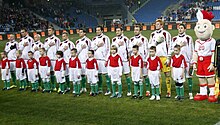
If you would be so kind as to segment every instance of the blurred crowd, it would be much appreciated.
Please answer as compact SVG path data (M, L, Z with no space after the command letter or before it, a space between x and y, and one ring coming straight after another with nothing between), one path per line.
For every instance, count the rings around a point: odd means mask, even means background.
M191 0L191 1L187 3L183 3L181 4L181 8L176 10L170 10L172 9L168 10L168 11L165 17L161 17L165 19L163 20L170 21L183 21L192 20L196 19L196 14L198 9L199 10L203 9L208 11L212 11L213 9L213 7L212 6L208 6L207 3L210 2L218 2L218 0Z
M16 7L4 7L0 8L0 16L1 14L0 23L0 32L16 32L20 30L21 28L25 27L29 30L35 30L42 29L46 29L48 25L48 21L43 21L45 20L40 19L37 17L32 13L26 9L24 9Z
M72 6L72 2L66 1L68 2L60 2L62 3L56 2L49 2L45 1L45 2L38 3L34 3L32 7L31 7L34 11L35 12L48 19L57 25L62 28L66 28L75 27L75 22L77 22L77 17L71 17L69 13L67 13L71 6ZM76 11L77 14L80 14L81 12L78 8Z

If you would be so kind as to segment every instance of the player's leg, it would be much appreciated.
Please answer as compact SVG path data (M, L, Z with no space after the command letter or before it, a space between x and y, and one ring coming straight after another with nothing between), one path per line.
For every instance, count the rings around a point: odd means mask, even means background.
M127 96L131 96L131 85L132 81L131 83L131 78L129 74L125 74L127 87Z
M143 82L142 78L139 82L140 91L139 98L140 99L144 98L143 97Z
M122 85L121 78L119 78L118 82L117 80L118 88L118 93L117 98L121 98L122 96Z
M15 66L15 61L11 61L10 64L10 74L12 79L13 85L10 87L13 88L17 87L16 78L16 76L15 69L16 71Z
M192 74L193 69L192 68L190 65L190 63L188 63L188 66L185 71L186 71L185 74L186 72L187 83L188 81L189 95L189 99L193 99L192 89L193 87Z
M134 81L134 94L132 98L136 99L138 96L138 85L139 87L138 82Z
M159 88L159 84L155 86L156 92L156 100L159 101L160 99L160 94L159 96L160 93Z
M145 92L146 97L149 97L150 95L150 85L148 76L147 71L148 73L147 69L148 70L146 66L143 68L143 70L144 82L146 86L146 94Z
M146 97L149 97L150 95L150 84L149 77L147 76L145 77L146 91Z
M106 80L106 84L107 88L105 95L108 95L112 93L110 93L111 91L111 84L110 80L111 82L110 78L111 79L107 73L105 75Z
M207 93L207 82L205 77L199 77L200 89L200 93L194 96L194 100L196 101L200 101L205 100L208 98Z
M111 83L109 81L111 81L113 76L114 77L116 76L114 74L116 73L114 72L112 67L107 67L107 73L105 74L106 82L107 89L104 95L107 96L111 94ZM111 80L110 80L110 79L111 79Z
M55 92L57 91L56 84L56 79L55 72L53 71L51 71L50 74L51 86L50 83L48 83L48 87L52 86L51 87L51 90Z
M112 98L117 97L116 92L116 86L115 81L111 81L112 87L112 95L109 97Z
M216 102L217 101L217 97L215 95L215 78L214 77L211 77L207 78L208 83L209 93L208 101L211 102Z
M155 89L156 89L154 85L152 83L151 86L151 96L149 100L154 100L156 98Z
M131 80L130 71L129 62L123 62L123 74L125 75L127 87L127 96L131 96L131 84L132 84Z
M169 98L171 97L171 81L170 72L165 72L165 77L167 90L167 94L166 97Z
M154 100L156 98L155 91L155 87L153 83L155 82L155 78L154 78L152 73L149 69L148 75L150 84L151 84L151 96L149 100ZM158 84L160 84L159 82Z

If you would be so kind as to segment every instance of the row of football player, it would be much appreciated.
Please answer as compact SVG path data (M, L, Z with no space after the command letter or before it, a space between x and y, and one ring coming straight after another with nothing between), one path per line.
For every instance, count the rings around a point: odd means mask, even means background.
M51 61L47 55L46 57L46 52L44 48L40 48L40 53L39 64L33 56L34 53L31 51L28 52L29 59L26 66L24 59L20 57L22 54L20 50L15 51L17 57L15 65L16 69L16 77L19 82L19 90L26 90L26 78L25 69L27 69L27 74L28 80L32 85L32 91L37 91L39 86L39 78L38 74L42 80L43 84L43 92L51 92L50 81L49 82L50 75ZM58 50L56 54L57 58L54 70L55 71L56 81L59 85L59 94L65 94L65 86L66 82L65 75L68 74L70 79L69 79L73 84L73 90L76 96L80 96L80 90L81 72L82 68L81 63L77 55L77 49L73 48L71 51L71 57L69 60L69 64L66 63L63 57L63 52ZM118 48L114 44L111 48L111 54L108 59L105 65L108 70L108 76L110 77L112 88L112 94L109 98L115 98L113 97L122 98L122 83L121 81L123 65L122 59L118 53ZM151 45L149 52L150 52L149 57L147 60L147 72L151 85L151 96L150 100L160 100L160 89L159 91L161 73L159 72L162 68L162 63L160 59L156 54L156 47ZM184 56L180 53L181 45L175 45L174 50L174 54L171 60L171 65L172 69L171 73L176 84L177 99L182 100L184 96L184 89L183 84L185 81L185 69L187 66ZM131 98L135 98L143 99L143 72L144 63L142 58L139 53L139 47L136 45L134 45L132 51L132 55L130 59L131 74L132 80L134 84L134 94ZM97 61L94 57L94 51L89 49L88 54L88 58L86 61L86 70L85 72L87 80L91 88L90 96L96 96L98 93L98 73L99 67ZM4 90L9 89L10 85L10 77L9 73L10 67L10 62L7 58L6 52L1 52L2 62L2 79L4 82ZM118 86L118 93L116 96L116 83ZM131 89L127 91L131 94ZM68 83L66 86L69 87Z
M64 53L64 59L67 64L69 63L70 54L71 49L76 48L77 50L77 54L82 66L82 91L86 91L85 84L86 81L85 76L85 64L88 57L88 50L94 50L94 56L97 60L99 66L98 75L98 87L100 92L102 92L102 75L105 75L107 84L107 90L105 95L110 95L110 79L107 73L107 69L105 66L106 61L110 53L110 41L108 37L103 34L103 28L99 26L96 29L97 36L90 41L86 36L86 31L80 28L79 33L80 38L76 42L76 46L69 40L67 31L62 34L63 42L60 43L60 40L54 35L54 31L53 27L48 27L48 38L46 38L44 44L40 42L40 35L35 35L34 40L30 37L25 29L22 29L21 32L22 37L20 42L18 43L14 40L14 36L11 34L11 39L6 45L5 50L10 61L10 69L12 78L15 78L15 70L16 50L18 49L22 51L21 57L24 59L26 64L29 58L27 53L31 50L34 54L34 58L39 62L40 55L39 52L40 48L45 48L47 55L51 61L52 68L50 73L52 86L53 90L56 90L55 86L55 82L54 69L56 58L56 53L58 49ZM135 36L130 39L123 35L123 30L120 28L116 28L116 36L112 40L112 45L117 46L119 54L122 60L123 64L123 73L126 77L126 82L130 90L131 81L130 74L129 62L128 58L131 54L132 46L137 45L139 48L139 53L144 61L144 65L146 65L150 46L156 46L157 50L156 55L160 57L163 66L162 70L165 74L166 77L167 93L166 97L171 97L171 87L170 68L168 65L170 61L170 54L171 46L171 42L181 45L181 54L183 54L189 66L187 70L188 72L192 58L193 44L191 37L185 34L185 30L186 30L184 25L179 25L179 35L175 37L171 41L171 36L169 32L163 30L163 24L161 20L156 20L156 30L151 35L150 41L148 42L147 38L141 35L141 26L137 24L134 28L134 32ZM149 80L147 74L146 66L144 66L143 75L147 90L145 95L150 96L150 89ZM191 73L187 72L186 74L188 79L189 89L190 90L189 95L192 100L192 82ZM130 91L128 91L127 95L131 95ZM68 76L66 76L67 80L68 82Z

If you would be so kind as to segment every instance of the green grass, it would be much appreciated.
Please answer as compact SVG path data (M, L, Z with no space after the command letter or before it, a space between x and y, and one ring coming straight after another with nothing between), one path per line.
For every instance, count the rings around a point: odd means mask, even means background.
M205 124L210 125L217 123L220 119L219 115L220 113L220 105L206 102L208 101L197 102L187 99L188 91L187 82L185 85L185 95L186 99L182 102L178 102L174 100L175 91L174 84L172 84L172 92L173 96L170 100L165 98L165 84L164 82L161 101L151 101L147 98L140 100L133 100L128 97L124 96L120 99L111 99L108 97L101 95L95 97L91 97L86 94L82 94L79 98L74 98L72 94L60 95L56 93L49 94L35 93L31 93L30 89L25 92L20 92L15 89L8 91L0 91L0 125L23 124L38 124L42 125L53 124L82 124L82 125L86 124L96 125L100 124L125 125L135 125L152 124L167 125L171 124L190 125L201 125ZM194 94L198 92L199 89L198 84L198 78L193 77L194 84L193 89ZM143 35L149 39L150 31L144 31ZM194 37L196 40L193 29L186 32ZM76 35L71 35L70 39L74 41L79 37ZM124 95L126 92L126 85L123 77L123 87ZM220 32L216 30L213 36L217 39ZM0 48L2 51L6 41L1 41ZM130 38L133 34L133 32L124 32ZM105 33L111 38L116 34L113 33ZM171 31L172 36L177 34L176 29ZM88 38L92 38L95 34L88 34ZM2 89L2 81L0 86Z

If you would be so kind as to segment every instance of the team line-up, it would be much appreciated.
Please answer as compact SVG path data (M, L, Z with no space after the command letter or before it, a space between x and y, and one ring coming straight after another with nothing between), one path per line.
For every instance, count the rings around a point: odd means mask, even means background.
M116 28L116 34L111 43L109 37L103 34L103 28L100 26L96 27L96 35L91 41L86 35L86 31L80 28L79 33L80 38L74 43L68 39L69 35L68 32L63 32L62 35L63 42L61 42L59 38L54 35L54 27L48 27L48 38L46 38L44 43L40 42L40 35L36 34L33 38L29 36L26 29L21 29L21 33L22 37L19 43L15 41L14 35L10 35L10 41L6 43L5 51L1 53L1 69L2 79L4 82L4 86L3 90L8 90L17 86L16 80L19 81L18 87L20 91L24 91L31 84L32 92L37 92L41 86L44 93L47 92L49 93L53 91L63 95L70 90L70 83L73 83L73 93L76 98L82 93L87 92L86 83L90 84L90 96L96 96L101 93L103 93L103 78L104 76L107 89L104 95L110 95L110 98L122 98L122 83L121 78L123 74L125 75L127 88L127 96L131 96L135 99L143 99L144 88L146 88L146 95L151 100L160 100L162 81L161 72L165 73L165 80L167 91L166 97L171 98L171 77L172 77L176 87L176 94L175 98L178 100L183 100L184 96L184 83L187 79L189 90L189 99L193 99L192 84L193 84L192 79L193 71L197 71L197 76L202 77L211 77L215 75L214 70L207 68L204 70L197 70L197 66L201 66L213 64L212 55L215 48L215 40L211 38L203 44L209 44L207 48L202 49L196 43L194 49L194 43L191 36L186 34L186 28L184 24L180 24L178 28L178 35L172 38L169 32L163 29L163 22L158 19L155 24L156 30L151 33L149 40L141 34L141 25L134 25L134 37L128 39L123 33L123 29L119 27ZM200 63L195 63L193 59L193 54L199 51L204 54L201 58ZM210 89L209 98L214 98L214 89ZM133 82L134 88L132 93L131 86ZM13 85L10 85L10 78L12 81ZM118 88L116 93L116 84ZM58 90L56 83L59 85Z

